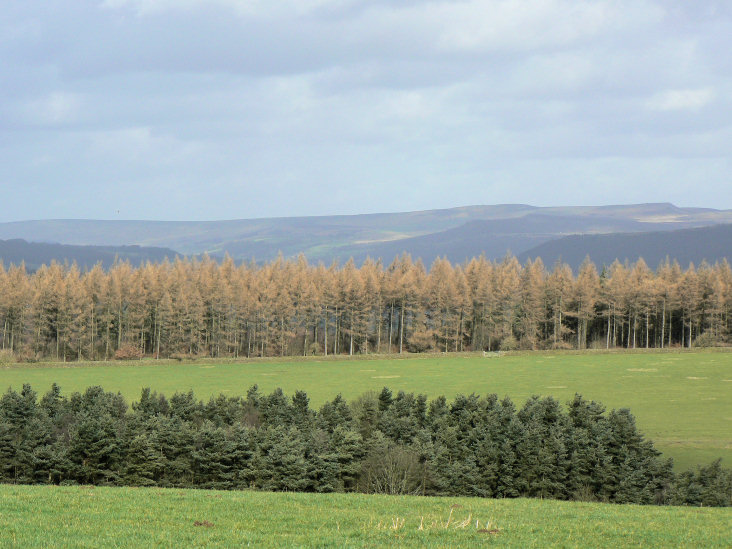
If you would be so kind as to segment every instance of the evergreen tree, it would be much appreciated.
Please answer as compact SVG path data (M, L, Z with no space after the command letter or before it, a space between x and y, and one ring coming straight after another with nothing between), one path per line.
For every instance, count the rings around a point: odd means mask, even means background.
M350 429L353 423L353 414L350 408L339 393L333 401L325 403L319 410L315 424L319 428L332 434L338 426ZM302 429L303 425L297 425ZM309 423L304 426L309 427Z
M68 465L67 477L83 484L111 484L116 482L119 478L124 450L120 442L118 431L119 426L109 414L91 414L87 412L80 412L76 423L69 434L69 441L66 456L66 461Z
M285 491L312 491L313 485L308 474L308 465L306 457L307 446L299 430L294 427L287 427L278 423L258 430L258 453L255 458L254 471L256 486L264 490Z
M234 487L236 482L236 445L227 439L224 429L207 420L196 431L193 450L191 454L192 470L192 484L203 488L224 489L230 489Z
M127 454L123 470L123 483L132 486L153 486L159 483L164 471L166 462L165 457L159 449L160 445L156 438L155 434L142 433L134 436L127 446Z

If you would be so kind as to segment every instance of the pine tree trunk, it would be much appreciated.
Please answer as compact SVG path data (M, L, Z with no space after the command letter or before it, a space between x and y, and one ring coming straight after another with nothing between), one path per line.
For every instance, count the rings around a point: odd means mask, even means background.
M156 339L156 350L155 355L156 353L156 359L159 359L160 353L161 332L162 329L159 325L158 327Z
M638 314L634 313L633 320L633 336L632 340L633 344L633 349L636 349L636 344L637 324L637 315Z
M304 335L304 343L303 356L307 356L307 348L308 332L307 325L305 326Z
M563 340L561 332L562 328L562 314L563 304L563 300L560 296L559 307L558 325L559 335L559 339L560 343Z
M324 356L326 356L327 358L328 352L328 309L327 305L325 309L324 322Z
M682 311L682 325L681 344L681 348L686 347L686 322Z
M281 345L281 356L284 356L285 352L285 336L284 323L284 319L285 318L281 317L280 329Z
M666 301L664 298L663 303L662 314L661 331L660 344L662 350L664 347L665 327L666 305Z
M669 310L669 319L668 340L668 347L670 348L672 345L672 329L673 323L672 325L673 319L673 312Z
M377 350L377 354L380 354L380 349L381 331L383 319L383 309L381 309L381 303L379 309L377 312Z
M629 342L626 342L625 337L625 316L623 315L621 319L621 327L620 340L620 344L621 348L625 345L626 348L629 348Z
M337 355L339 351L339 330L341 322L340 313L339 315L338 307L336 307L335 312L335 324L334 345L334 349L333 354Z
M392 346L393 340L392 336L393 328L394 306L394 302L392 299L391 306L389 328L389 346L388 353L392 353Z
M353 335L354 331L353 320L353 311L351 311L350 314L350 337L349 352L349 356L353 356Z
M456 345L456 351L458 351L458 349L461 353L463 350L462 326L463 320L463 310L461 309L459 318L457 338ZM458 340L459 342L459 349L458 347Z
M245 325L247 333L247 358L251 358L252 338L252 332L247 321Z
M403 352L403 344L404 322L404 303L402 303L401 310L400 332L400 337L399 335L400 340L399 347L399 353L402 354Z
M482 307L481 315L477 324L478 328L474 329L474 335L475 339L474 344L474 349L478 346L483 347L485 340L485 304L483 304Z
M577 310L577 349L581 349L581 343L580 345L581 340L582 322L581 318L580 320L582 304L581 299Z
M612 339L614 348L617 347L617 317L614 305L613 308L613 312L612 316L613 320L613 335Z

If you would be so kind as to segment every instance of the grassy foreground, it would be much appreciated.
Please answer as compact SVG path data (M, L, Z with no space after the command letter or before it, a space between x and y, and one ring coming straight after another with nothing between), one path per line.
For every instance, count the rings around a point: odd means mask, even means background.
M266 393L280 386L290 396L297 389L305 390L316 407L340 393L347 399L387 386L393 389L451 398L460 393L496 394L511 397L518 406L533 394L551 395L564 403L577 392L586 398L602 402L609 408L629 407L635 416L642 432L681 469L707 463L720 456L725 467L732 467L732 352L706 351L663 352L652 351L604 353L542 352L511 354L497 358L485 358L481 355L419 355L402 359L393 357L362 360L343 358L332 360L258 360L241 363L214 361L183 363L146 361L137 363L114 362L82 364L18 365L0 369L0 388L11 386L16 389L29 382L41 394L57 381L65 393L80 391L91 385L100 385L110 391L119 391L130 401L138 400L142 387L149 387L170 397L174 392L193 389L198 397L204 399L216 394L243 395L255 382Z
M680 508L530 500L490 500L486 499L371 496L352 494L309 494L118 488L18 486L0 486L0 547L294 547L368 547L379 546L420 547L476 547L490 545L513 547L591 547L728 547L732 545L732 510L717 508Z

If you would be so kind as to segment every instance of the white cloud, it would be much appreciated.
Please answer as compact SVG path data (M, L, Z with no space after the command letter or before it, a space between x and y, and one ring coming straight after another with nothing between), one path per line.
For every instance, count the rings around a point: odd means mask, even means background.
M151 15L173 11L208 10L215 8L222 8L230 10L237 15L245 17L254 16L283 16L302 15L323 9L339 9L353 4L355 0L105 0L101 3L104 8L117 9L129 8L141 16Z
M654 110L667 111L673 111L686 110L697 111L708 105L715 97L715 89L708 87L707 88L691 89L680 89L668 90L655 94L649 101L649 107Z
M422 92L411 91L398 91L390 96L386 103L385 116L407 119L426 118L435 111L435 106L430 104Z
M589 4L575 3L570 7L564 2L538 0L532 1L505 0L496 2L487 2L473 1L455 6L444 3L434 10L441 27L438 42L442 49L462 51L502 49L507 46L529 49L541 44L569 43L581 36L594 34L607 17L607 6L600 4Z
M121 158L125 159L128 164L139 164L151 167L157 167L163 165L184 165L190 158L203 153L203 147L195 142L187 142L171 135L157 135L148 127L133 127L115 130L92 132L88 134L87 156L96 160L109 160L116 161Z
M597 0L589 2L578 2L571 0L468 0L462 1L418 2L395 8L375 10L389 24L388 28L412 36L418 29L435 45L438 51L460 53L500 51L526 51L544 47L564 46L604 34L620 32L624 33L656 23L663 17L664 9L642 0L622 1ZM379 20L375 16L368 19L373 22Z
M82 97L78 94L59 91L55 91L36 99L25 102L23 110L25 119L32 125L56 125L74 122L77 118L82 108L83 102Z

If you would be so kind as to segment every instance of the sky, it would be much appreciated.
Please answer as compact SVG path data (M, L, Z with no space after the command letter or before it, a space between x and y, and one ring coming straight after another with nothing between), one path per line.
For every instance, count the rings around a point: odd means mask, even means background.
M700 0L449 0L4 0L0 13L0 221L57 218L194 220L408 211L478 204L521 203L544 206L672 202L679 206L732 208L732 2Z

